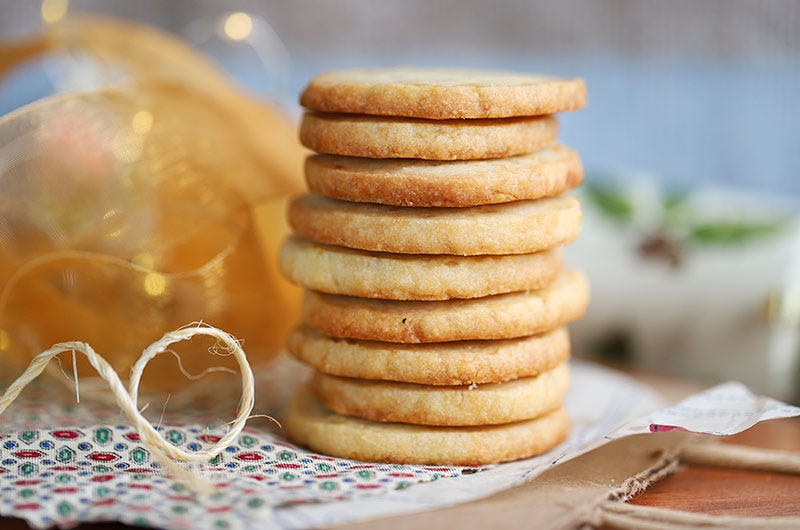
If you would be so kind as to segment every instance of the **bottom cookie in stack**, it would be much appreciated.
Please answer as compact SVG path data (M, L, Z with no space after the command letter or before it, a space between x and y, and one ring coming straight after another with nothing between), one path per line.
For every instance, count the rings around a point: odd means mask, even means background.
M505 424L462 427L417 425L400 423L382 423L338 414L322 406L310 389L305 388L297 394L289 409L285 426L292 440L321 453L356 460L405 464L425 464L475 466L521 459L545 452L559 444L568 435L569 419L563 406L534 419Z

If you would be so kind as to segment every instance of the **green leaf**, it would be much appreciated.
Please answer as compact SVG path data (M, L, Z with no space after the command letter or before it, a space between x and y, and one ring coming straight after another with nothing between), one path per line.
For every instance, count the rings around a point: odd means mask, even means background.
M715 245L734 245L756 240L769 238L779 232L787 223L783 220L755 223L747 223L735 221L726 221L702 223L692 226L687 237L691 241L702 244Z
M689 203L690 193L686 190L673 190L664 194L662 199L663 205L663 217L662 221L665 230L669 230L679 232L684 232L690 212Z
M679 191L672 191L666 194L664 201L664 208L667 213L670 213L680 209L685 205L690 196L689 192L685 190Z
M592 203L594 203L601 212L608 217L617 221L624 222L628 221L632 218L634 209L633 206L623 192L605 185L591 183L586 186L587 194Z

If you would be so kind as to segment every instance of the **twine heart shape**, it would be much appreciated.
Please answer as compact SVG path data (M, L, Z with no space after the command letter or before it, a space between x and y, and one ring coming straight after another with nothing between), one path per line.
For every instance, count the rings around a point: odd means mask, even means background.
M145 349L133 367L127 390L114 368L88 344L78 341L58 343L34 357L24 372L6 390L0 399L0 416L17 399L22 390L42 373L53 358L64 352L82 353L108 386L118 405L139 435L142 443L176 481L183 482L196 493L205 493L213 490L213 486L195 472L179 466L175 461L198 463L208 462L232 444L242 431L254 407L254 375L245 353L238 340L230 334L218 328L201 323L197 323L169 332ZM153 358L167 351L172 344L190 339L195 336L206 336L214 338L218 341L212 352L222 348L236 359L241 374L242 392L236 417L230 422L228 432L208 449L189 452L173 445L162 436L156 428L140 411L138 405L139 386L144 369Z

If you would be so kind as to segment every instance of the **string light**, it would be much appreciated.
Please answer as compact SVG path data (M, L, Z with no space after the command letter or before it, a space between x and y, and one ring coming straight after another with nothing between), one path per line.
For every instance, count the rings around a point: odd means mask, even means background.
M145 110L141 110L134 114L131 123L134 132L141 135L150 131L153 125L154 119L152 113Z
M167 283L163 275L153 272L146 275L143 281L143 286L146 293L150 296L154 297L162 295L165 292Z
M41 6L41 16L43 21L49 24L54 23L62 19L67 13L69 6L69 0L43 0Z
M226 36L232 40L237 41L241 41L247 39L251 34L253 30L253 21L251 16L243 12L235 12L227 16L223 25L223 30Z

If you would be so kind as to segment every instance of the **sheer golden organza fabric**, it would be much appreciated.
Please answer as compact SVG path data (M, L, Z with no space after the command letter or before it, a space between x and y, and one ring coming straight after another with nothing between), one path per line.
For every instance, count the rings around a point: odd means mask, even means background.
M0 365L0 382L8 382L31 357L55 343L74 339L89 343L123 374L145 347L168 331L201 319L241 339L252 364L259 365L280 350L299 310L299 292L279 276L276 252L286 229L283 213L286 197L301 190L304 152L297 141L293 124L268 104L236 89L211 63L179 40L147 27L111 19L79 17L65 19L26 41L0 45L0 81L22 63L49 52L90 57L110 81L99 90L64 93L49 97L0 118ZM149 370L148 381L166 387L182 383L175 370ZM199 372L209 364L207 355L189 355L181 357L188 372Z

